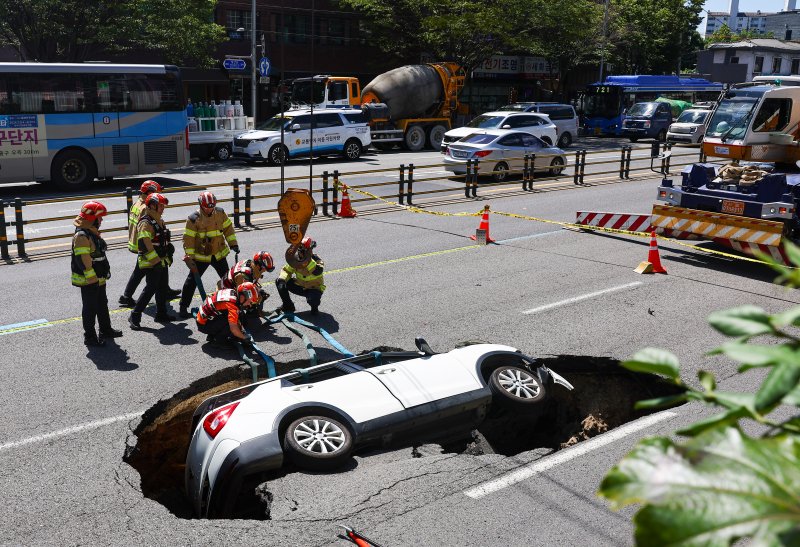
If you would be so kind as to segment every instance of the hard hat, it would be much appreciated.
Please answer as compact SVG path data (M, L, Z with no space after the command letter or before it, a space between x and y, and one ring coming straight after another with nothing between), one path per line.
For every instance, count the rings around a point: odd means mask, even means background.
M311 238L307 236L302 239L301 244L302 247L307 250L310 250L316 247L317 243Z
M216 206L217 200L213 193L206 191L199 194L198 201L199 205L203 208L208 209L214 208Z
M155 192L149 195L146 200L146 206L154 208L161 204L166 206L169 202L166 196L160 193Z
M246 297L242 305L245 307L249 307L258 304L260 297L258 289L254 283L250 282L244 282L237 287L237 295Z
M159 192L159 194L162 190L162 186L155 181L151 180L145 180L141 185L140 189L140 193L144 195L148 195L152 193Z
M272 256L267 252L263 251L255 253L252 259L254 263L258 265L261 270L265 270L268 272L274 271L274 262Z
M107 213L106 207L101 203L97 201L89 201L84 203L79 214L80 217L91 222L95 221L98 218L105 216Z

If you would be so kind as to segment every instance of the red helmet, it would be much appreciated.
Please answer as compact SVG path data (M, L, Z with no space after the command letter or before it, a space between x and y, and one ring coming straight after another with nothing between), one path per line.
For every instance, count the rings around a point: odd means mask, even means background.
M266 270L264 271L270 272L274 271L274 262L272 256L267 252L264 251L255 253L252 259L253 263L257 264L261 270Z
M201 208L210 209L215 207L217 203L217 200L213 193L206 191L200 194L198 198L198 202Z
M257 286L251 282L244 282L237 287L237 295L246 297L242 305L245 307L249 307L258 304L260 296Z
M108 212L105 206L101 203L97 201L89 201L84 203L79 214L80 217L91 222L95 221L98 218L105 216Z
M154 193L160 193L162 190L162 186L155 181L151 180L147 180L142 183L140 189L140 193L144 195L148 195Z
M169 201L165 195L156 192L149 195L146 200L146 206L156 208L159 204L168 205Z
M317 243L311 238L307 236L303 238L301 242L301 246L307 250L310 250L316 247Z

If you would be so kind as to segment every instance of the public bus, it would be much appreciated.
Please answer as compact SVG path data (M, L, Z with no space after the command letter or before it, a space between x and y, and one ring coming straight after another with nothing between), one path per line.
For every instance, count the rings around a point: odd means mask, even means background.
M583 126L585 135L620 135L622 131L622 120L624 111L636 103L654 101L659 98L682 100L693 104L699 102L716 101L723 90L723 85L699 78L686 78L675 76L639 75L607 76L605 81L588 85L583 97Z
M94 179L147 174L189 164L188 123L182 84L178 67L166 65L137 65L97 63L56 64L50 63L0 63L0 183L49 181L59 189L78 189L87 187Z

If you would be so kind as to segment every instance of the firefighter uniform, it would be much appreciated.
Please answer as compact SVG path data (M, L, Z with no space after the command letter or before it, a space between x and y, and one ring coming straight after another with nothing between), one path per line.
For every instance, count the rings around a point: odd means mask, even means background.
M238 245L232 222L222 208L215 206L210 215L198 210L192 213L187 220L183 238L183 245L190 269L195 266L200 277L211 266L222 279L230 269L226 258L232 248L238 253ZM181 316L189 317L186 311L196 289L196 284L194 275L191 270L184 283L180 301Z
M131 206L128 217L128 231L129 235L128 244L128 249L131 253L138 254L138 233L137 226L139 222L141 214L145 207L144 201L147 196L143 193ZM129 305L132 301L135 292L145 275L145 271L139 268L138 259L124 290L123 294L119 300L120 304Z
M148 206L144 210L137 226L138 258L138 265L145 273L146 285L137 301L129 320L132 328L139 329L142 313L155 294L156 312L155 321L166 322L176 319L168 313L167 304L168 278L168 268L171 264L174 248L170 241L170 231L165 224L158 209ZM156 196L166 204L166 199L158 194L151 194L148 200Z
M295 307L288 293L304 296L311 309L311 314L317 314L322 295L325 289L323 271L325 265L318 255L312 254L310 259L302 266L295 268L287 264L283 267L276 283L276 287L282 301L282 309L287 312L294 312Z
M258 289L260 297L258 306L250 309L262 315L264 304L269 295L259 282L263 274L263 272L257 263L250 259L237 262L232 268L231 267L218 283L218 289L235 289L243 283L248 282L254 283Z
M244 341L246 337L241 323L240 314L243 310L236 289L221 289L207 297L196 316L196 322L199 331L207 335L207 341L221 341L229 338L233 338L239 341Z

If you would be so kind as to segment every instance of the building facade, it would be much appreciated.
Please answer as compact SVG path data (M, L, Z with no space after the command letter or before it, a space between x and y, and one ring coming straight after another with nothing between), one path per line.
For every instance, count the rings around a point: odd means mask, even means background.
M800 43L773 39L753 39L734 43L719 43L711 44L705 52L701 52L703 59L698 63L698 67L703 66L703 72L710 61L714 66L707 71L713 74L724 74L727 67L730 71L740 75L738 81L751 81L754 76L784 76L800 74ZM732 82L736 80L722 77L716 77L717 81ZM742 71L742 64L746 68Z

